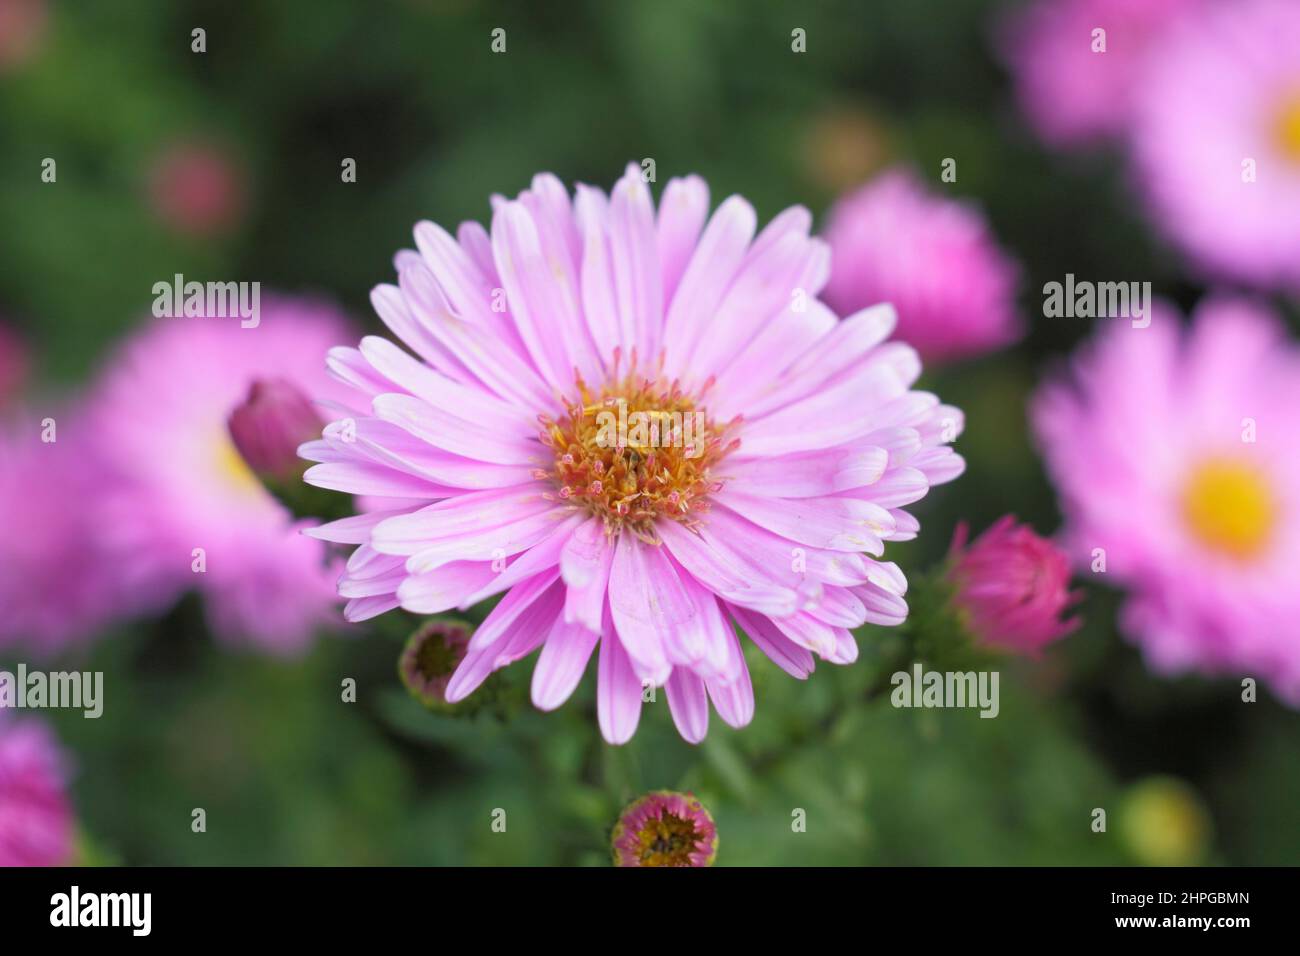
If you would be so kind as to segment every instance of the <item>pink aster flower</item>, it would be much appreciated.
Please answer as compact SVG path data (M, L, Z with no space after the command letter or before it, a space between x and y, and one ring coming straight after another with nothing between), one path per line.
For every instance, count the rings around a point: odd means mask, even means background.
M237 317L157 318L110 358L93 402L101 452L127 481L115 494L106 495L101 520L119 560L124 589L153 594L164 605L191 588L204 594L209 619L218 636L273 651L291 653L305 646L318 626L333 618L335 568L329 567L322 544L300 535L289 513L263 486L235 448L226 421L257 379L276 379L293 384L307 394L327 399L343 393L313 357L351 335L347 322L331 307L308 300L263 298L259 324L245 329Z
M1020 105L1040 137L1050 145L1062 147L1086 144L1127 134L1146 52L1160 43L1167 27L1183 11L1194 7L1200 0L1041 0L1013 13L1001 25L998 38L1002 57L1014 74Z
M1300 352L1268 310L1244 301L1220 299L1201 304L1187 333L1169 313L1158 313L1149 328L1135 329L1125 323L1111 325L1074 362L1072 376L1047 382L1033 401L1033 422L1067 517L1068 544L1079 566L1131 589L1120 625L1161 672L1196 670L1267 679L1284 698L1300 704L1300 592L1295 585L1300 556Z
M1150 57L1136 85L1138 100L1133 125L1133 151L1142 189L1165 233L1211 274L1264 286L1300 290L1300 5L1288 0L1244 0L1203 6L1196 15L1181 19Z
M1046 645L1078 628L1079 619L1062 620L1062 615L1078 597L1069 592L1070 572L1069 557L1054 544L1008 515L1002 518L967 546L968 526L959 524L952 546L952 564L948 576L954 587L954 601L977 638L988 645L1034 656Z
M118 615L129 610L129 598L114 582L112 554L104 547L93 507L96 498L117 488L117 480L99 454L76 410L37 413L27 409L0 425L0 524L6 529L0 536L0 647L16 645L46 658L89 638Z
M694 795L665 791L654 791L635 801L624 810L612 833L611 842L614 865L620 867L707 867L713 865L717 854L718 836L715 824L708 811Z
M878 302L890 302L898 312L898 337L916 348L927 361L942 361L975 356L1009 345L1021 334L1014 299L1019 268L999 247L983 215L975 207L932 194L912 172L898 169L886 173L835 203L825 233L833 254L833 268L825 293L826 303L844 315Z
M54 737L43 723L31 719L15 720L0 711L0 867L68 865L73 854L74 814L66 789L67 772L65 759Z
M541 648L533 678L533 702L551 710L570 696L593 653L598 653L598 720L607 741L624 743L637 728L644 685L663 686L676 724L688 741L704 738L711 704L726 723L741 727L753 716L753 691L733 622L780 666L800 678L812 671L814 654L841 664L857 657L852 627L903 621L905 580L896 565L880 560L886 541L913 538L919 525L905 508L963 469L948 443L962 428L962 413L911 387L921 370L913 348L885 341L895 321L889 307L868 309L842 321L816 299L829 268L827 248L809 235L810 214L795 206L757 233L754 209L740 197L729 198L709 217L709 190L697 176L670 181L657 209L635 166L609 194L580 184L573 200L554 176L540 174L515 201L497 197L491 230L466 222L454 237L428 221L415 227L416 250L397 254L398 286L378 286L371 297L378 314L415 355L380 337L329 353L329 367L355 390L362 414L326 427L322 440L304 445L309 483L390 501L379 509L313 530L324 539L357 545L340 585L349 619L364 619L396 607L431 615L505 594L476 632L446 691L449 702L464 699L494 671Z

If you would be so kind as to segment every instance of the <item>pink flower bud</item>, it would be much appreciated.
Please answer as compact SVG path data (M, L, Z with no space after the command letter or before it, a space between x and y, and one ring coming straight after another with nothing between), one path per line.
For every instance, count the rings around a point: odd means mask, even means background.
M258 379L253 381L247 397L228 417L228 428L234 444L250 468L260 477L283 481L291 480L300 474L304 466L296 451L301 444L319 436L322 421L304 394L294 385L283 379Z
M1045 645L1073 631L1080 624L1078 617L1062 621L1063 613L1080 595L1069 591L1070 575L1068 557L1055 545L1009 515L1002 518L966 547L968 528L964 523L959 526L953 540L948 578L954 589L954 601L978 641L1018 653L1036 655Z

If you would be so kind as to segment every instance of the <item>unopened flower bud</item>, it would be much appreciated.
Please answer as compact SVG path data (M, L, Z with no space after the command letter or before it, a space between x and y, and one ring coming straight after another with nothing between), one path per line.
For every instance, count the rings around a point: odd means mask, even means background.
M948 579L954 589L953 600L967 627L980 642L1017 653L1036 654L1043 646L1073 631L1079 624L1079 619L1062 620L1064 612L1079 596L1069 591L1070 571L1067 556L1054 543L1036 534L1029 526L1017 524L1013 516L1005 516L966 547L967 525L960 525L954 537Z
M460 622L445 620L433 620L424 624L410 637L399 660L399 673L403 683L414 697L427 707L446 706L446 690L451 676L465 656L470 636L470 629Z
M297 450L302 443L318 436L321 428L321 419L304 394L294 385L284 379L258 379L252 383L247 398L228 416L228 426L233 442L247 464L264 481L287 482L297 478L304 470L304 462L298 457Z

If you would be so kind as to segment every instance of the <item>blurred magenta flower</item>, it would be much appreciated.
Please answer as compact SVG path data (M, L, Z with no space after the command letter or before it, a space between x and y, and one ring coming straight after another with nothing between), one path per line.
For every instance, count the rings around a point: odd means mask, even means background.
M29 370L29 359L26 347L17 335L4 325L0 325L0 408L4 407L22 392Z
M1167 38L1152 51L1135 87L1137 102L1133 125L1133 150L1139 181L1159 227L1201 267L1215 277L1244 281L1263 287L1300 290L1300 5L1290 0L1244 0L1232 3L1206 4L1174 25Z
M1068 607L1079 598L1069 591L1070 569L1068 556L1050 541L1007 514L967 546L968 527L964 522L958 526L952 546L948 578L954 588L953 600L973 634L984 644L1018 653L1035 655L1046 645L1072 632L1079 626L1079 618L1063 619Z
M300 476L302 469L302 460L297 453L298 446L319 434L321 416L300 388L281 377L254 379L243 402L235 407L226 420L230 436L245 463L263 480L283 481Z
M1075 359L1072 375L1047 381L1033 401L1032 419L1067 518L1067 539L1077 564L1131 589L1132 595L1120 618L1123 629L1143 647L1151 664L1162 672L1193 670L1267 679L1286 700L1300 705L1300 591L1295 584L1300 555L1300 351L1268 309L1241 300L1217 299L1201 304L1189 333L1165 310L1144 330L1123 322L1110 325Z
M66 786L68 772L64 755L53 735L43 722L31 719L13 719L0 710L0 867L53 866L70 864L74 851L75 819Z
M665 791L652 792L632 803L624 810L614 828L611 839L614 865L620 867L712 867L717 854L718 836L715 824L709 812L693 794Z
M102 541L94 505L99 496L112 493L118 482L107 463L100 457L76 409L40 414L27 410L9 417L0 427L0 523L5 529L0 538L0 647L17 646L45 658L92 637L118 615L134 608L114 579L112 556Z
M38 53L47 33L49 12L46 0L0 0L0 74L19 67L27 62Z
M399 675L410 693L427 706L446 704L446 689L452 673L465 657L470 636L469 628L459 621L438 619L426 622L410 637L399 660Z
M218 145L199 141L183 141L167 145L155 158L149 174L148 188L150 201L155 215L173 231L190 236L205 237L227 232L242 220L247 202L247 191L243 169Z
M1014 299L1019 268L999 247L983 215L973 206L931 193L914 173L895 168L838 201L831 210L825 234L832 251L832 271L825 292L826 302L842 315L886 301L898 311L897 337L915 347L925 360L938 362L975 356L1004 347L1021 335Z
M1125 136L1129 131L1134 97L1138 93L1143 60L1150 49L1161 44L1164 33L1181 12L1196 7L1201 0L1040 0L1013 12L999 26L997 41L1003 59L1013 73L1021 106L1038 135L1048 144L1059 147L1077 146Z
M964 463L948 445L962 427L961 412L911 388L921 364L910 346L885 342L895 322L889 307L870 309L842 321L816 299L830 265L824 244L809 236L811 215L799 206L783 212L755 237L756 213L742 197L731 197L709 218L709 190L698 176L668 182L658 209L634 165L609 195L581 184L573 201L556 177L539 174L517 200L496 199L491 231L467 222L454 238L432 222L416 225L416 251L398 253L399 286L378 286L371 296L377 312L418 359L378 336L330 353L330 368L353 387L366 413L326 428L323 439L304 446L310 484L391 500L382 510L334 522L312 532L325 539L357 546L341 584L350 620L366 619L396 607L431 615L506 593L476 632L447 689L448 701L463 700L493 672L541 647L531 686L535 705L552 710L569 697L599 644L597 711L605 739L625 743L637 728L645 687L663 685L678 729L691 742L706 735L710 700L725 723L743 727L753 716L753 691L733 620L780 666L801 679L813 669L813 652L838 664L855 660L854 626L898 623L906 617L905 579L895 564L879 561L886 541L913 538L919 525L904 508L961 472Z
M238 317L164 318L152 321L109 358L93 398L97 437L103 454L127 481L102 501L102 518L126 589L155 595L168 603L190 588L202 592L214 631L222 638L286 654L304 648L318 626L332 618L336 570L328 566L323 545L300 534L289 514L249 469L231 439L226 421L258 379L278 378L317 398L339 397L344 390L327 377L317 357L334 343L354 335L340 312L315 300L262 297L259 325L244 329Z

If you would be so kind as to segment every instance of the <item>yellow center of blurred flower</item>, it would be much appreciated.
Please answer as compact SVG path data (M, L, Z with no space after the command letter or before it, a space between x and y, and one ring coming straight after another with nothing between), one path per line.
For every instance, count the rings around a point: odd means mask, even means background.
M642 867L688 867L692 865L690 857L701 835L697 833L694 822L664 811L659 817L649 819L638 833L636 855Z
M1193 534L1208 548L1241 560L1257 557L1267 546L1275 519L1276 506L1269 486L1258 470L1250 465L1229 459L1215 458L1204 462L1194 471L1183 492L1183 515Z
M538 470L536 477L550 479L556 486L558 499L581 505L603 522L612 535L626 528L649 542L657 541L652 525L661 516L692 525L708 510L707 495L721 486L710 474L719 460L739 443L726 437L731 425L716 427L696 398L684 394L679 385L643 375L634 369L595 392L579 379L578 394L558 421L543 415L541 441L553 450L555 460L551 470Z
M1278 143L1284 155L1295 163L1300 164L1300 93L1287 101L1278 117L1276 131Z
M219 440L216 453L219 472L227 478L233 486L245 491L262 491L263 485L247 464L242 456L231 440L223 434Z

